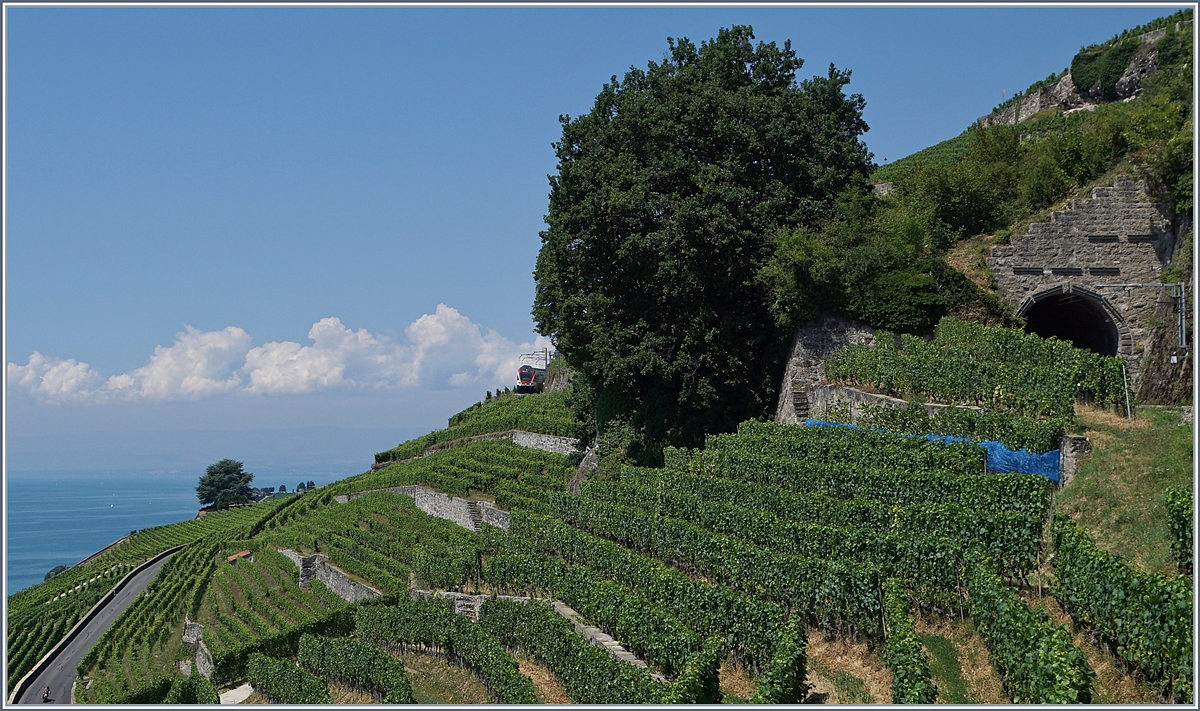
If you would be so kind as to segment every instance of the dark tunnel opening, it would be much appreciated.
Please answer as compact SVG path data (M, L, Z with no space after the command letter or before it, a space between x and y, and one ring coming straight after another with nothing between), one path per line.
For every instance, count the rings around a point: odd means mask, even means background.
M1117 355L1119 338L1117 326L1099 303L1085 296L1069 293L1045 297L1032 305L1024 315L1026 319L1025 330L1043 337L1053 336L1063 340L1071 341L1076 347L1087 349L1103 355Z

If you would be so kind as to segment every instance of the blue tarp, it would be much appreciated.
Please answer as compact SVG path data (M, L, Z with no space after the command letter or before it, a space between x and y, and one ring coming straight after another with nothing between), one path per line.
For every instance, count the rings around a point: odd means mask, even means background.
M1039 474L1054 482L1058 482L1060 477L1059 472L1060 450L1056 449L1040 454L1032 453L1025 449L1013 450L996 441L974 441L963 437L944 435L926 434L925 437L933 441L950 442L965 441L978 444L987 450L986 466L989 471L1005 473L1010 472ZM805 424L809 426L832 426L858 429L857 425L832 422L808 418ZM921 435L904 435L908 436L923 436Z

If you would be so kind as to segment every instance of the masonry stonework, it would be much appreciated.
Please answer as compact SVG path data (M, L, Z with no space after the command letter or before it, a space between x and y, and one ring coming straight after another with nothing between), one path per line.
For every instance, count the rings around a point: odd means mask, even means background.
M823 314L797 330L785 372L774 420L784 424L802 424L808 415L807 388L819 384L824 378L824 360L841 352L851 343L873 346L875 342L874 330L866 325L844 318Z
M1174 237L1167 209L1149 199L1144 183L1117 176L1112 187L1093 188L1091 199L1070 200L1070 209L1051 213L1049 222L1031 224L1026 233L1012 236L1011 244L992 247L987 263L1002 295L1014 307L1018 316L1027 316L1032 308L1042 300L1087 302L1115 334L1116 353L1126 358L1130 368L1132 381L1136 382L1156 307L1165 296L1155 288L1116 288L1101 286L1122 283L1158 283L1174 249Z

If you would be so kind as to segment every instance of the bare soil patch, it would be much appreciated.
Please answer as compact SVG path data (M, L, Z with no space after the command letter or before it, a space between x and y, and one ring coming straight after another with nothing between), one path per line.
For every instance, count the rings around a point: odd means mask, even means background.
M961 676L966 684L966 695L970 702L989 704L1011 704L1004 692L1000 677L990 662L987 648L971 621L930 616L918 616L915 620L915 631L922 635L934 635L948 639L953 645ZM949 703L942 695L950 689L939 689L939 703Z
M820 630L809 630L807 651L808 663L808 680L812 688L812 694L827 704L891 703L892 674L884 665L881 657L864 642L856 642L843 639L828 639Z
M520 672L531 680L538 699L542 704L573 704L561 682L554 673L525 654L517 654L512 657L517 662Z
M752 697L758 686L757 682L745 668L732 664L727 660L723 661L719 670L719 684L722 695L732 702L748 702Z

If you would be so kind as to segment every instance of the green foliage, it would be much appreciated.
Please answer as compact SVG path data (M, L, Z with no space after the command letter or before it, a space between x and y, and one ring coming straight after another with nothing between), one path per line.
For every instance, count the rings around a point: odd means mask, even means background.
M550 669L561 682L572 702L587 704L642 704L660 702L660 686L644 670L612 657L607 651L591 644L575 633L571 623L548 606L536 601L526 603L493 598L484 601L480 611L480 626L506 647L523 650Z
M166 704L220 704L220 699L216 690L208 679L196 671L191 676L172 679L170 689L161 703Z
M493 700L501 703L520 704L538 703L531 681L521 673L516 663L506 652L492 632L483 625L474 624L464 617L456 614L446 600L415 600L400 598L393 606L365 608L358 611L355 617L355 631L358 636L397 651L416 651L443 655L453 663L470 669L480 677Z
M799 617L791 617L781 628L774 654L760 676L758 685L752 698L752 703L769 704L794 704L803 702L809 692L809 686L805 681L807 676L806 635Z
M722 657L722 639L714 637L707 640L699 651L691 656L679 677L662 693L661 704L718 704L722 702L723 695L720 689L719 670Z
M577 436L578 426L567 403L568 394L560 392L529 395L506 395L475 404L449 418L449 428L427 434L375 455L376 462L398 461L421 456L427 448L437 444L467 437L516 429L564 437Z
M878 592L883 573L877 564L849 559L830 560L779 553L770 548L745 542L738 537L712 533L699 526L681 520L657 516L632 507L592 501L581 497L561 496L556 501L556 512L566 523L631 547L675 566L693 570L736 590L783 605L819 623L841 631L878 636L880 616Z
M488 556L482 577L493 590L521 594L541 593L564 601L587 619L617 639L630 651L652 662L667 676L673 676L684 670L687 662L700 647L701 639L662 605L626 587L603 579L591 569L578 565L569 565L559 558L524 552L505 540L505 554Z
M905 408L893 408L867 405L859 416L856 424L862 427L906 434L931 434L960 436L976 441L995 440L1012 449L1026 449L1032 452L1041 453L1059 448L1060 439L1069 423L1059 419L1042 420L996 411L981 412L964 408L952 407L940 409L931 417L922 402L914 401ZM849 414L840 417L827 412L824 418L831 421L849 423Z
M324 678L340 681L370 692L384 704L408 704L415 703L412 690L403 663L376 647L356 640L328 637L321 637L305 634L299 639L298 662L302 668Z
M256 653L249 656L246 668L248 680L256 690L274 703L293 704L332 704L325 680L307 672L289 660L273 658Z
M929 535L936 534L966 543L982 546L1000 565L1005 574L1021 577L1034 570L1038 559L1041 519L1009 511L974 510L951 504L916 503L904 506L895 506L867 498L841 499L824 493L798 492L779 487L663 469L656 470L627 467L622 473L621 485L647 485L663 491L682 491L708 501L767 511L780 518L817 524L823 527L853 528L865 532Z
M327 488L333 495L414 484L426 485L448 494L465 497L474 491L492 494L498 507L509 509L516 507L546 512L545 503L551 493L565 491L567 482L574 473L567 456L521 447L505 440L472 442L411 461L401 462L381 470L349 478Z
M863 98L843 94L850 73L834 69L797 84L795 74L802 64L788 44L754 43L751 27L734 26L698 47L687 39L670 40L666 57L604 84L589 114L562 120L562 138L556 145L559 174L552 176L548 222L537 264L534 315L540 332L552 337L577 376L594 394L593 407L626 417L647 450L629 452L634 461L652 461L660 444L695 444L708 432L732 429L739 420L764 414L773 403L776 375L790 334L775 325L768 309L769 297L757 274L773 253L775 232L820 220L847 187L864 184L871 159L861 139Z
M331 561L348 572L392 593L407 590L410 570L426 583L438 588L457 588L470 579L478 579L478 541L471 532L447 520L431 516L416 508L413 498L392 492L378 490L344 504L332 505L282 525L260 537L261 542L311 552L327 552Z
M893 704L932 704L937 702L937 689L933 682L928 659L922 649L921 642L915 632L906 591L897 579L889 579L883 586L886 643L884 655L885 666L893 673L892 700Z
M1082 50L1072 59L1071 66L1072 79L1081 92L1096 94L1105 101L1112 101L1116 99L1116 84L1138 50L1140 42L1132 39L1115 43L1098 50Z
M849 560L877 565L885 576L912 578L934 588L957 589L957 543L926 532L882 533L851 528L824 526L784 519L767 512L726 503L708 501L685 492L657 487L587 482L576 512L564 521L587 520L583 527L619 540L635 540L634 547L673 552L679 561L694 564L693 560L710 558L702 549L718 539L703 533L708 532L790 556L836 561ZM640 537L633 532L644 525L650 533Z
M1045 611L1032 609L997 575L985 557L979 556L967 566L966 584L970 612L979 633L989 649L989 659L1000 675L1010 698L1015 704L1090 703L1095 675L1082 652L1072 644L1070 631L1066 627L1054 625Z
M1178 703L1190 703L1192 699L1193 615L1192 577L1166 578L1162 575L1143 573L1116 556L1100 550L1068 517L1055 517L1053 524L1055 554L1053 560L1055 577L1054 594L1077 622L1089 625L1115 644L1116 654L1165 689Z
M1192 491L1185 489L1169 489L1165 498L1168 525L1172 539L1171 546L1173 555L1181 571L1191 573L1193 566L1193 547L1194 503Z
M772 657L776 643L776 629L784 617L784 610L778 605L756 599L723 586L697 580L617 544L588 534L571 527L556 519L531 513L515 512L507 535L489 532L488 535L514 539L536 552L555 555L569 562L588 567L600 576L632 589L649 599L654 599L703 638L716 636L727 640L731 654L758 669Z
M242 463L231 459L224 459L207 467L196 488L197 496L202 505L216 504L216 508L223 509L232 504L246 503L250 501L250 488L254 475L244 471Z
M1123 405L1125 390L1121 360L1074 347L1070 342L1044 338L1015 329L986 326L949 317L939 322L934 341L903 336L903 350L895 348L893 334L877 331L875 347L851 344L842 356L826 360L826 376L834 381L857 385L868 384L888 394L907 398L926 397L950 404L967 403L1035 418L1050 418L1072 423L1075 399L1090 401L1101 407Z

